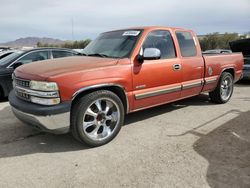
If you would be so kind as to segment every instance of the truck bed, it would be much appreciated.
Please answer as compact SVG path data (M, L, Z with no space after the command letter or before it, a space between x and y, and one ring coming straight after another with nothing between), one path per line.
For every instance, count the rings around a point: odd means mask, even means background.
M236 74L238 72L236 71L241 71L243 67L243 57L242 53L233 53L231 54L209 54L203 55L204 60L205 64L205 72L208 74L205 74L205 77L209 77L210 76L206 70L210 67L214 70L213 75L220 75L221 71L225 68L232 67L230 68L234 68Z
M226 69L230 68L232 71L234 75L234 80L236 81L240 79L242 75L242 71L244 62L243 61L243 57L242 53L233 53L229 54L203 54L204 64L205 69L204 73L204 77L205 81L211 79L215 79L218 81L219 78L221 73L222 72ZM209 87L211 86L206 86L203 91L209 90L210 89Z

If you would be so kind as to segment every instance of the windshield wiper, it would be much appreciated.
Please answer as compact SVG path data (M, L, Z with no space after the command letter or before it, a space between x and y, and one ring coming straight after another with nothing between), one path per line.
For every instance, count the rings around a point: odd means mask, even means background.
M92 56L105 57L110 57L108 55L104 54L96 53L92 53L94 54L87 54L87 56Z

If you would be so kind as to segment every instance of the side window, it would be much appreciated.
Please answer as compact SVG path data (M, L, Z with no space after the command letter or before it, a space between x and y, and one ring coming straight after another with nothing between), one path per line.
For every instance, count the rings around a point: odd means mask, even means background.
M61 58L71 56L73 56L73 53L72 52L64 51L55 51L53 50L52 52L53 58Z
M169 31L161 30L156 30L158 31L153 31L149 33L142 47L144 52L145 47L146 48L156 48L160 50L161 52L161 59L175 58L176 56L175 48L171 35Z
M189 57L196 56L197 54L196 46L194 41L193 37L190 32L178 31L177 30L176 34L180 48L181 51L181 55L184 57Z
M22 63L24 64L33 62L37 61L41 61L44 60L49 59L49 56L48 51L40 51L36 52L32 52L26 55L17 61Z

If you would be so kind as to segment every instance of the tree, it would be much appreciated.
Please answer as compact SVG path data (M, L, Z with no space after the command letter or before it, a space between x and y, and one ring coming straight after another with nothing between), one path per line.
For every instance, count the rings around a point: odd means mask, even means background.
M209 34L204 37L199 39L201 47L201 48L203 51L213 49L230 49L229 42L240 39L243 37L238 34L239 33L228 33L220 34L217 32ZM244 39L245 36L243 36Z
M37 47L59 47L63 48L78 49L82 49L86 47L91 41L90 39L85 39L87 40L73 41L67 41L64 43L60 45L51 44L38 42L37 45Z

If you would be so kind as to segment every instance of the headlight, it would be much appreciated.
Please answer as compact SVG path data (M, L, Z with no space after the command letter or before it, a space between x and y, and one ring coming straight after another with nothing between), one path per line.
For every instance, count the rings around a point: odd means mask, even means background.
M30 81L30 88L34 90L45 91L57 91L58 89L58 87L56 83L54 82L48 82L34 81Z
M30 101L37 104L46 105L55 105L60 103L60 99L58 89L59 91L57 83L53 82L34 81L30 81L30 90L31 88L29 95L30 93Z
M30 98L31 102L38 104L45 105L55 105L60 103L60 98L43 98L31 96Z

